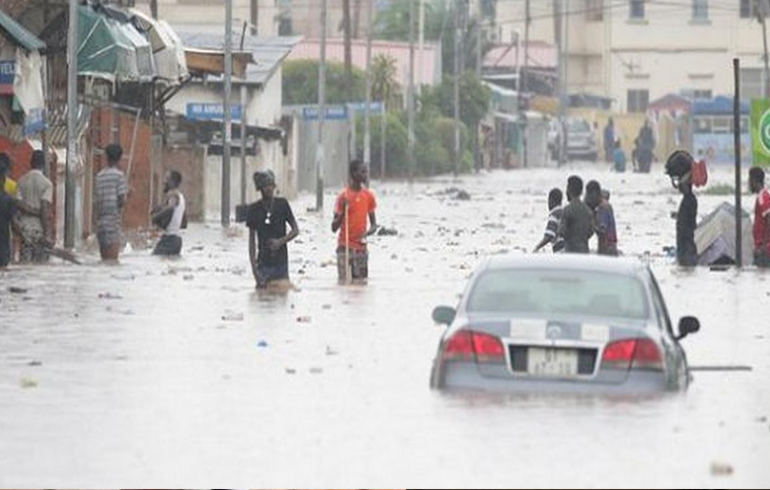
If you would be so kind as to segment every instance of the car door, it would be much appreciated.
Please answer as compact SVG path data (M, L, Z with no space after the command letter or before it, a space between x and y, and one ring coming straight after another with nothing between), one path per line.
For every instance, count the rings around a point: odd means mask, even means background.
M663 340L666 351L666 356L669 362L670 370L670 374L668 382L672 389L679 389L686 388L688 381L688 370L686 354L675 334L668 310L657 280L651 270L648 270L653 298L656 314L663 329Z

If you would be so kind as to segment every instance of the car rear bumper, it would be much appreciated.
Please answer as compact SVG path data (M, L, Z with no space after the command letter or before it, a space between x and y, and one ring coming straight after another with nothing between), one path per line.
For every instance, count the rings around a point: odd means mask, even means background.
M553 380L533 379L524 377L506 378L483 376L474 364L458 364L450 366L442 372L440 376L434 376L432 384L434 388L450 391L469 391L499 393L550 393L581 394L650 394L668 391L664 373L651 371L630 371L624 382L616 383L606 383L593 380Z

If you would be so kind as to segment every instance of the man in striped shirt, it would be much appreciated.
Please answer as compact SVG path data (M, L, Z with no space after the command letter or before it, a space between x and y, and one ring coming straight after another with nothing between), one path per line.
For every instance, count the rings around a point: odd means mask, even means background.
M99 243L101 256L103 261L117 261L121 240L121 231L122 213L125 206L127 194L127 185L125 175L118 167L123 155L123 150L118 144L112 144L107 147L105 151L107 158L107 168L103 169L96 177L94 194L95 204L95 211L97 219L97 235Z
M548 244L552 244L553 252L556 253L561 252L564 248L564 241L563 237L559 235L558 231L563 211L562 205L563 195L560 189L555 188L550 191L548 200L549 212L550 212L543 239L534 250L535 254Z

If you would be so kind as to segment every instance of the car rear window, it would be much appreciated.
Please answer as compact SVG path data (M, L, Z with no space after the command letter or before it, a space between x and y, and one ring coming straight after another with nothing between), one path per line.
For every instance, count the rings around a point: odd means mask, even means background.
M572 132L590 132L591 128L587 122L583 120L572 120L568 122L568 130Z
M649 305L644 286L640 280L634 277L618 274L582 271L563 271L507 269L484 272L477 280L471 292L467 306L468 312L511 313L533 313L547 315L569 315L636 319L641 320L649 318Z

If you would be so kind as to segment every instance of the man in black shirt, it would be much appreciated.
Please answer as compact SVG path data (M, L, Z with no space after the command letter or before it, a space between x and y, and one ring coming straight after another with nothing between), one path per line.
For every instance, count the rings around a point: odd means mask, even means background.
M692 168L694 160L690 154L683 151L677 151L670 156L666 165L666 171L671 178L673 184L683 196L676 219L677 263L683 267L696 267L698 260L697 249L694 238L695 231L697 226L698 202L693 192L692 179Z
M583 182L581 178L577 176L572 176L568 179L567 194L569 203L564 209L559 227L559 236L563 236L565 243L565 253L573 253L586 254L590 253L589 244L589 240L593 235L593 224L594 220L593 211L585 204L581 198L583 191Z
M5 192L6 174L5 170L0 170L0 268L7 267L11 259L11 242L10 229L13 223L13 219L16 208L14 199Z
M254 173L255 186L262 196L261 200L249 206L246 224L249 229L249 256L253 274L257 284L257 288L266 288L270 282L289 280L287 244L298 236L299 229L291 208L287 200L279 197L275 197L276 184L274 174L270 171ZM287 223L292 230L287 234L286 230Z

